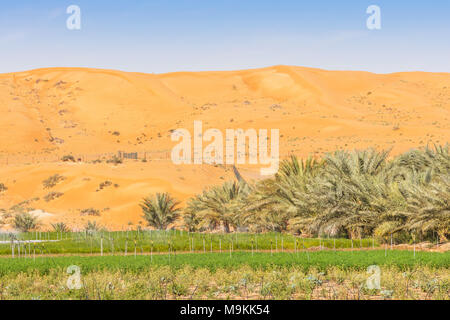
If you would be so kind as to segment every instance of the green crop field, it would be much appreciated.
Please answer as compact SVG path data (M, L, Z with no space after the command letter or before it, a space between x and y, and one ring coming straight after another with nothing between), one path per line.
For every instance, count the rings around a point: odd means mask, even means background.
M98 256L84 257L70 256L56 257L0 258L0 299L196 299L402 299L450 299L450 253L415 252L394 250L330 251L302 251L291 253L267 253L246 252L170 254L126 256ZM370 266L377 266L380 271L381 287L377 290L367 288ZM76 275L73 270L79 270L80 288L69 288L68 280Z
M169 266L176 269L188 265L194 268L205 268L212 270L219 268L228 268L232 269L238 266L248 266L254 269L265 269L275 267L297 267L307 271L311 267L323 270L333 266L345 269L351 269L362 270L371 265L393 266L403 270L410 269L416 266L425 266L433 268L450 268L450 252L444 253L420 252L414 253L410 251L392 251L377 250L373 251L332 251L285 253L257 253L245 252L193 254L177 254L125 256L81 257L72 256L62 257L45 257L12 259L6 258L0 259L0 275L23 272L36 271L46 274L52 270L63 270L71 265L78 265L83 272L88 272L104 270L120 270L128 272L143 272L149 267Z
M127 253L131 254L135 252L141 253L179 251L188 252L216 252L232 250L267 251L280 252L286 250L294 251L312 247L336 249L351 248L370 248L379 247L378 241L371 239L359 239L355 240L343 239L306 239L295 237L289 234L275 233L254 234L248 233L220 234L213 234L191 233L173 230L174 231L140 231L118 232L97 232L93 233L81 232L56 233L52 232L38 232L22 233L14 236L5 234L0 238L0 255L12 255L13 248L16 255L25 253L48 254L102 254L122 254Z

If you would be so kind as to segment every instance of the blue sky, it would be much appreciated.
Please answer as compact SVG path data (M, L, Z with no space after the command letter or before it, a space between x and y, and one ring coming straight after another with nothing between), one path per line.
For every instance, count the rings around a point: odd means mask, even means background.
M362 0L307 0L131 0L16 0L0 2L0 73L25 70L44 67L91 67L153 73L180 71L229 70L255 68L281 64L314 67L335 70L361 70L382 73L402 71L419 71L450 72L450 1ZM366 10L369 5L377 5L381 8L382 30L367 30L366 23L368 16ZM66 29L67 7L74 4L81 8L81 30L70 30Z

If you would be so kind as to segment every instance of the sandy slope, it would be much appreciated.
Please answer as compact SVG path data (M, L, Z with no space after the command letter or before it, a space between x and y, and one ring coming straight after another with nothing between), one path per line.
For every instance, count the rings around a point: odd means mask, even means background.
M82 225L89 217L81 217L79 210L93 207L101 212L100 222L112 228L128 227L129 222L136 224L140 219L139 202L144 195L159 191L170 191L181 200L185 200L209 184L220 183L233 177L229 169L204 165L177 167L168 160L168 153L175 144L170 139L170 130L184 127L192 132L193 120L202 120L204 129L213 128L224 130L228 128L280 129L280 149L283 158L293 153L303 156L331 151L338 148L349 149L370 147L391 148L393 154L430 142L444 143L450 140L450 73L422 73L418 72L381 75L364 72L339 72L297 67L277 66L262 69L227 72L174 73L158 75L102 70L66 68L44 69L0 75L0 182L7 186L9 190L0 194L0 208L8 208L23 201L39 197L40 201L33 201L27 206L54 214L41 220L46 221L66 221L73 225ZM148 158L149 162L127 161L122 165L88 163L103 157L108 158L119 151L138 152ZM56 172L68 178L51 190L64 193L60 198L47 202L42 199L50 190L43 190L42 181ZM247 179L258 178L259 166L246 166L241 169ZM56 161L66 154L73 154L82 163L70 164ZM107 180L119 185L96 191L100 183Z

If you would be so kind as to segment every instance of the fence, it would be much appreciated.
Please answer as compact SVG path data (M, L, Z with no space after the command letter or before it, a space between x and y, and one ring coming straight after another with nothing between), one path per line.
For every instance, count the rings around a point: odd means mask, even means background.
M0 165L21 165L28 164L51 163L62 162L63 156L71 155L76 162L93 162L98 160L105 161L117 157L123 160L138 160L159 161L171 161L171 155L169 151L143 151L127 153L122 151L116 152L101 153L85 154L62 153L42 154L23 154L25 155L17 154L0 154Z

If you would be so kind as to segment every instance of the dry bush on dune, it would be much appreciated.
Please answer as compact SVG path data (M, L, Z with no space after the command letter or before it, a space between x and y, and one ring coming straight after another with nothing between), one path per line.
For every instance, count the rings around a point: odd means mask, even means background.
M42 182L45 189L50 189L57 185L59 183L65 180L66 178L58 174L51 176Z
M49 193L45 196L44 195L44 200L47 202L49 202L58 198L64 195L64 194L60 192L55 192L53 191Z
M123 162L124 161L120 158L116 156L114 156L110 159L109 159L105 162L110 163L111 163L115 165L122 164Z
M105 181L101 183L100 182L99 189L98 191L103 189L112 185L112 182L110 181Z
M66 155L64 156L60 159L64 162L76 162L76 161L74 157L75 156L70 155Z
M100 216L100 211L96 209L92 208L89 208L81 210L81 212L80 212L82 216Z

